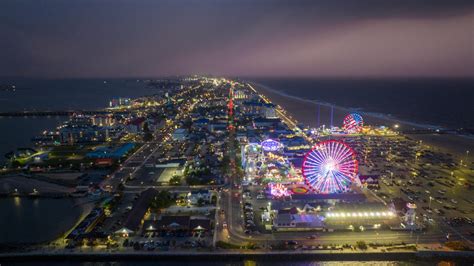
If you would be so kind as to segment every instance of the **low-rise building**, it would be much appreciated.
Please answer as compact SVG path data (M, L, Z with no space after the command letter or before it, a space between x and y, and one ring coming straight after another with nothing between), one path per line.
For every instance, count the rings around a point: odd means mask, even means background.
M149 211L149 207L153 199L157 196L159 192L157 190L150 188L141 193L139 197L134 204L125 221L122 228L116 231L115 233L126 237L130 234L137 233L144 221L145 214Z
M278 213L273 222L274 229L278 231L292 230L297 231L316 230L320 230L325 228L324 217L317 214L301 213Z
M172 138L177 141L182 141L187 139L188 137L188 132L187 130L182 128L177 128L172 134Z
M195 191L193 191L188 193L188 202L193 205L194 205L198 204L199 200L201 200L207 203L210 203L211 201L212 194L211 191L203 189Z

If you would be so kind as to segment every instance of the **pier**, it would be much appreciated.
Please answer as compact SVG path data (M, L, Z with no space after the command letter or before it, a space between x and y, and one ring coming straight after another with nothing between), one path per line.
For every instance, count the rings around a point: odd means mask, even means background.
M39 116L37 117L50 116L70 116L76 114L95 115L118 114L126 114L128 113L123 111L101 110L59 110L57 111L27 111L5 112L0 112L0 117L34 117Z

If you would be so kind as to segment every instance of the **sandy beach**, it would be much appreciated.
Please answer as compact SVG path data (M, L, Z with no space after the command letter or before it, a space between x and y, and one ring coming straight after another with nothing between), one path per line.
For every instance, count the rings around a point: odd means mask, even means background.
M317 127L323 125L329 126L331 123L331 104L307 100L285 94L270 88L261 84L251 83L254 88L266 96L275 104L281 106L300 123L310 127ZM474 160L474 138L463 136L447 134L412 134L408 136L413 139L422 140L424 144L432 146L441 150L452 154L461 160L468 160L471 168ZM395 124L399 125L399 130L403 130L433 128L434 126L430 125L418 124L407 121L403 121L385 116L381 114L373 114L343 107L333 106L333 126L342 126L343 119L348 113L356 111L364 116L364 124L368 125L393 127ZM468 149L470 152L469 156L465 156ZM319 113L319 125L318 122L318 111Z
M393 127L395 124L399 125L399 129L402 130L436 128L434 125L414 123L409 121L403 121L386 115L366 112L356 109L337 106L329 103L306 99L304 99L294 96L288 95L282 92L273 89L261 84L250 82L254 87L265 95L274 103L283 107L290 113L293 114L298 122L302 123L310 127L316 127L323 125L329 126L331 122L331 105L333 108L333 126L342 126L342 122L345 116L352 112L360 113L364 119L364 123L369 125ZM319 126L318 124L318 111L319 112Z

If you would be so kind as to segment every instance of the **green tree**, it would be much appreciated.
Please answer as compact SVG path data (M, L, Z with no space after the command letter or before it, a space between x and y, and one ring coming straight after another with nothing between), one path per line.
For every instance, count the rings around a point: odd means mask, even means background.
M357 248L361 249L362 250L366 250L367 248L367 243L366 245L365 241L357 241L356 244Z
M169 184L172 185L180 185L181 183L181 177L177 175L175 175L169 180Z
M204 206L205 202L205 200L201 198L199 198L197 202L197 205L200 207Z
M170 192L168 191L160 191L157 196L153 199L150 205L151 208L155 210L164 209L162 208L167 208L173 204L174 200L173 200Z
M149 126L148 122L145 122L143 127L144 135L144 140L147 141L151 141L153 139L153 135L149 127Z

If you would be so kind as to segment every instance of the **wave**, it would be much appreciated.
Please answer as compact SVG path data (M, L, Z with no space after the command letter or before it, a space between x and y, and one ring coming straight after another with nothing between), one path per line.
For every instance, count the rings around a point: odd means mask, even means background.
M441 130L445 130L445 128L440 126L427 123L408 121L398 118L390 114L376 112L366 111L362 108L358 107L349 107L341 106L331 103L318 100L312 100L289 94L283 91L269 87L269 86L257 82L251 81L245 81L263 89L279 95L285 97L299 101L305 102L317 105L328 107L333 107L333 108L349 112L357 112L365 116L386 120L395 123L403 124L419 128L434 130L438 129Z

